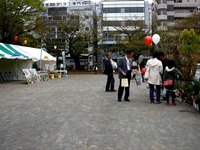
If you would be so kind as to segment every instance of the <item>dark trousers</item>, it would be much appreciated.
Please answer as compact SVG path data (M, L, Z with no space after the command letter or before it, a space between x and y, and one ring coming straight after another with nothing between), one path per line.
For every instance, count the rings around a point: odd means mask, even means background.
M154 103L154 85L153 84L149 84L150 90L150 99L151 103ZM161 86L162 85L156 85L156 94L157 102L160 102Z
M175 96L176 98L175 94L176 93L171 90L167 90L166 97L167 103L169 103L169 96L171 92L172 102L173 104L175 101Z
M111 73L107 75L107 80L106 87L106 91L112 90L111 91L115 90L114 89L114 85L115 81L113 73Z
M128 87L122 87L121 85L122 79L120 79L120 81L118 91L118 100L121 100L123 93L123 92L125 88L125 93L124 100L127 100L130 94L130 85L131 75L131 71L127 73L126 77L123 77L128 79Z

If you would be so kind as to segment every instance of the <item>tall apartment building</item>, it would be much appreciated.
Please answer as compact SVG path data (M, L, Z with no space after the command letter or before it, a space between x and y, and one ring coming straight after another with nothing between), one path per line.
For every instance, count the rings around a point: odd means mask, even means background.
M101 15L101 4L92 3L91 1L87 0L69 0L71 1L64 0L56 1L56 2L53 0L48 0L44 2L44 6L46 10L47 13L46 16L47 17L49 22L49 26L51 26L51 31L49 34L49 35L52 40L59 39L64 42L65 42L63 38L60 33L61 32L62 32L60 28L56 26L53 22L66 21L66 24L68 19L68 14L77 14L77 19L79 19L82 25L83 24L84 24L84 28L79 30L84 31L92 31L95 24L96 23L96 26L101 24L98 22L95 22L94 20L94 16L98 16ZM97 28L100 29L100 28L101 27Z
M153 22L156 23L157 27L157 30L167 30L168 26L173 26L174 24L175 23L181 19L187 17L197 10L199 10L200 2L200 0L154 0L153 7Z
M125 28L132 25L130 22L130 20L134 21L143 22L149 25L149 20L150 20L148 16L150 16L148 12L148 9L145 9L145 5L149 5L143 0L104 0L102 1L103 13L103 42L101 43L106 44L116 44L119 39L119 33L117 36L116 30L117 32L116 28L120 27L124 27ZM121 34L121 38L123 39L125 35Z

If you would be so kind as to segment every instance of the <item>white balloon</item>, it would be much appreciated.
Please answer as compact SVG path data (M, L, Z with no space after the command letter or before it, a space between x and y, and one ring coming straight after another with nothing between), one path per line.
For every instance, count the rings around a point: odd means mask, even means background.
M158 44L160 40L160 36L158 34L154 34L152 37L152 39L155 45L156 44L157 45Z

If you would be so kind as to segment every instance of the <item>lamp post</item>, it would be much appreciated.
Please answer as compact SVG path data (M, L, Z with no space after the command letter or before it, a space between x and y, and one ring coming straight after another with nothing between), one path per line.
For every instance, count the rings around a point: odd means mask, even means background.
M56 53L56 67L58 71L58 52L57 47L58 46L54 45L54 49Z

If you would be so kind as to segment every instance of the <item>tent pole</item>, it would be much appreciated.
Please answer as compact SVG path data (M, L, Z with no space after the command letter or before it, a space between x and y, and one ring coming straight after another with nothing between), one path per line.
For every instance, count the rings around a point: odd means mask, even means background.
M41 47L40 58L40 72L42 69L42 49Z
M17 82L19 79L18 70L18 66L17 59L16 57L16 63L17 75Z

